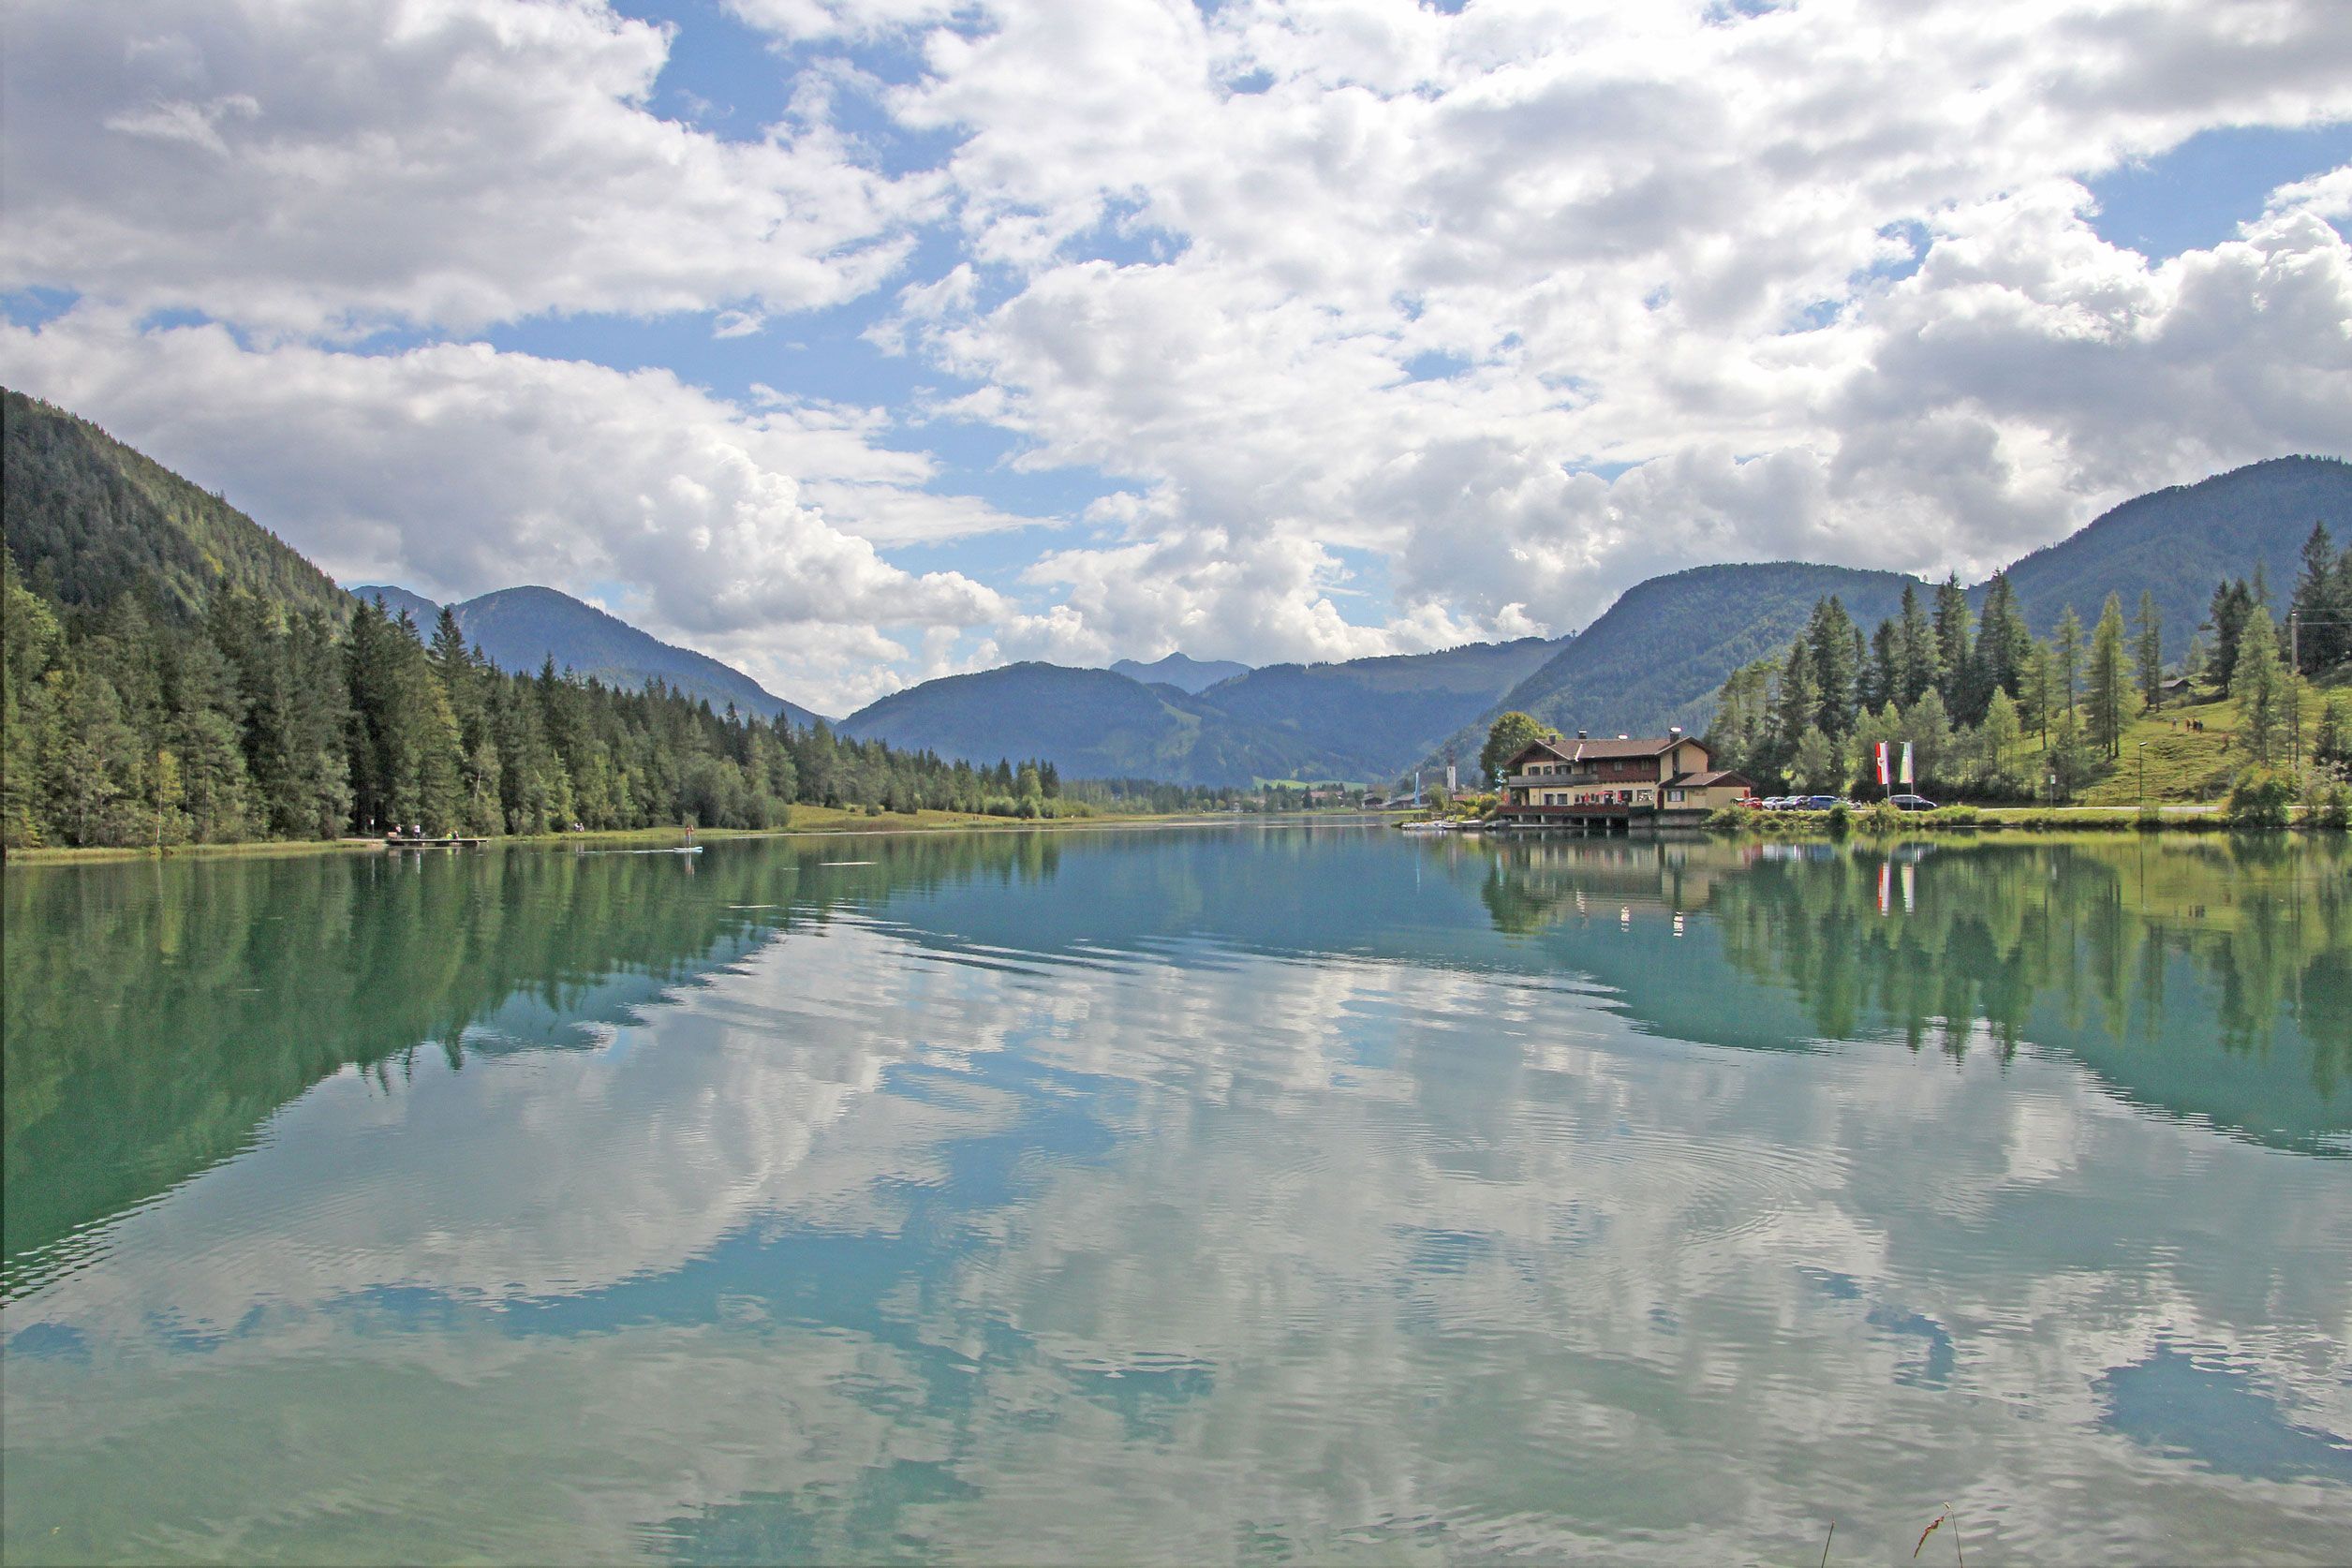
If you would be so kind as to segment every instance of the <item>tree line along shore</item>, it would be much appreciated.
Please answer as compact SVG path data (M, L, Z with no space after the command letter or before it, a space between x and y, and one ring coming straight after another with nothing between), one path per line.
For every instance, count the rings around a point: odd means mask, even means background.
M31 588L5 563L0 846L10 851L377 839L390 831L496 838L665 828L762 830L815 824L837 817L1028 821L1228 807L1234 791L1129 780L1065 782L1049 761L974 764L712 707L660 686L628 691L544 667L537 675L502 673L468 645L446 611L428 641L408 617L359 602L343 620L318 610L291 610L238 588L214 593L197 614L134 591L98 606L61 603Z

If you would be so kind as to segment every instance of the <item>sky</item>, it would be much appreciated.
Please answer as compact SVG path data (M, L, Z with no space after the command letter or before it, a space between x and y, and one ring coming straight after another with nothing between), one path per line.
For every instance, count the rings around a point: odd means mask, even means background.
M2341 0L12 0L0 26L0 382L64 405L232 501L346 583L394 582L445 600L531 582L568 590L836 715L915 681L1020 658L1318 660L1577 630L1643 578L1712 561L1804 559L1976 579L2132 496L2285 452L2352 453L2352 15Z

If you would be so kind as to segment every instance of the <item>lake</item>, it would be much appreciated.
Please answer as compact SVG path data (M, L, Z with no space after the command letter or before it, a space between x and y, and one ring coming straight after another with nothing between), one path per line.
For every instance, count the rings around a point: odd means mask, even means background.
M526 850L19 868L5 873L5 1557L47 1561L1900 1561L1948 1504L1928 1561L2342 1561L2352 1549L2352 862L2341 844L2165 836L1864 846L1588 840L1492 846L1365 827L1281 827L732 840L697 856Z

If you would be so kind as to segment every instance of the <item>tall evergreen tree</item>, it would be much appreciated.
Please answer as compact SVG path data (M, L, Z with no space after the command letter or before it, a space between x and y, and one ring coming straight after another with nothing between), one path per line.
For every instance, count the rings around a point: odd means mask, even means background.
M1818 711L1818 688L1813 679L1808 639L1802 633L1792 642L1782 666L1774 695L1772 738L1769 753L1776 773L1789 767L1807 730L1815 728L1814 719Z
M1979 621L1975 656L1980 673L1979 684L1988 701L1995 688L2015 698L2020 695L2033 643L2029 628L2005 572L1996 572L1989 582Z
M2217 586L2210 604L2206 629L2212 633L2213 643L2207 669L2215 686L2225 694L2230 693L2240 651L2242 631L2255 602L2253 591L2243 579L2234 581L2225 580Z
M2125 644L2125 627L2119 596L2110 592L2105 602L2092 639L2086 691L2089 740L2110 760L2120 755L2121 736L2129 719L2133 688Z
M2080 690L2083 646L2082 627L2072 606L2068 605L2064 611L2054 633L2050 646L2056 698L2071 719L2077 716L2077 703Z
M1941 674L1937 686L1942 692L1947 711L1965 713L1968 707L1972 645L1970 615L1964 591L1954 572L1936 589L1935 631Z
M2234 684L2241 716L2241 736L2252 758L2256 763L2269 764L2280 754L2286 736L2288 678L2278 654L2275 626L2267 608L2257 599L2253 603L2244 625Z
M1854 624L1837 596L1816 602L1805 637L1815 701L1812 722L1834 742L1852 731L1860 669Z
M1892 619L1882 619L1872 635L1862 705L1873 710L1900 700L1901 679L1897 652L1899 636Z
M1898 703L1906 708L1916 703L1928 688L1940 685L1943 670L1936 631L1914 585L1907 582L1903 590L1897 637L1897 651L1901 681Z
M2300 565L2291 603L2297 625L2296 645L2299 672L2318 674L2345 661L2352 645L2352 601L2343 597L2343 586L2352 576L2342 569L2352 552L2340 555L2324 523L2315 523L2301 550Z
M2160 703L2163 694L2163 664L2162 618L2152 591L2143 588L2136 617L2138 630L2135 647L2137 679L2143 705L2152 710Z

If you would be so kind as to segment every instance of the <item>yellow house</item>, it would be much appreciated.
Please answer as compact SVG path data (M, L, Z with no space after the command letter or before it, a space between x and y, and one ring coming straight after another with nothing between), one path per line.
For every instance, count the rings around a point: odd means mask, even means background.
M1498 821L1531 825L1551 821L1578 824L1636 818L1697 819L1721 806L1738 804L1753 795L1753 783L1739 774L1713 768L1711 752L1705 743L1676 729L1663 737L1593 739L1581 732L1575 738L1546 737L1530 743L1509 760L1495 817Z

